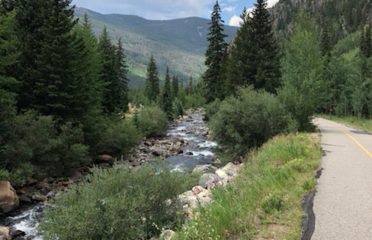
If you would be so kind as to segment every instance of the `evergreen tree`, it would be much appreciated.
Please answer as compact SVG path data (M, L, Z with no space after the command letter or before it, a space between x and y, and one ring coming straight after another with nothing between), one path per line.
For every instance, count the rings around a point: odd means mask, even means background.
M162 99L162 107L163 111L167 114L168 118L168 119L172 119L173 115L172 110L172 95L171 84L171 80L169 72L169 68L167 67L166 73L165 82Z
M152 101L156 102L160 93L160 83L158 75L158 72L155 60L153 56L151 56L150 61L147 68L147 77L146 82L145 93L149 100Z
M228 95L232 94L236 91L238 87L249 84L253 85L252 79L254 78L253 67L254 69L254 64L250 64L250 60L254 54L253 43L251 43L252 39L252 32L251 25L252 19L250 15L248 14L245 8L241 16L242 22L241 26L238 30L234 40L230 47L228 58L227 67L226 78L226 90Z
M52 11L45 9L50 5L50 1L40 0L35 0L31 1L27 0L17 0L16 9L16 33L20 43L20 55L14 76L20 81L21 85L18 100L18 105L21 110L30 108L35 102L35 97L32 90L35 89L38 78L37 59L37 55L40 54L42 46L42 41L44 38L44 34L41 30L47 19L47 13Z
M364 57L368 58L372 56L372 44L371 33L372 25L368 25L365 29L364 27L361 34L361 41L360 46L361 52Z
M0 15L0 51L1 55L0 62L0 157L2 162L4 160L1 154L6 146L6 142L8 138L8 134L10 129L10 124L12 119L15 115L15 99L16 95L17 81L10 74L11 70L14 66L19 56L19 50L18 52L19 43L15 37L14 24L15 26L14 16L15 16L14 12L10 13L5 13L5 12Z
M211 15L211 22L209 28L208 40L209 44L206 54L206 62L207 70L204 75L204 79L206 90L205 92L207 101L211 102L217 98L223 98L224 80L221 75L224 52L226 48L227 44L225 41L226 35L222 32L224 32L224 28L223 21L221 18L221 11L218 0L214 6L213 11Z
M128 69L126 61L126 57L121 39L119 39L116 51L116 66L117 78L115 82L114 86L112 89L112 95L114 95L117 102L116 105L119 110L123 112L127 111L128 109L128 102L129 104L128 95L129 91L128 87L128 83L129 81L127 76L128 74Z
M81 82L82 78L81 73L83 67L80 63L81 59L85 57L87 52L82 39L76 36L73 30L77 22L74 16L74 7L70 6L71 0L44 1L44 11L48 12L44 23L39 30L42 36L40 43L40 50L36 55L36 64L34 69L36 80L33 92L33 107L45 115L52 115L60 120L80 119L83 107L82 99L86 100L82 94L85 84Z
M275 93L277 88L280 86L280 78L281 78L279 49L276 42L272 28L272 22L270 14L267 8L267 0L257 0L252 16L252 41L250 41L251 47L251 51L250 55L252 58L249 64L253 64L255 67L254 72L254 78L252 81L256 89L264 89L269 92Z
M77 64L81 66L80 75L80 84L82 85L82 89L80 89L81 102L82 112L84 113L79 120L83 125L84 137L87 143L92 146L95 146L100 138L103 127L101 118L102 112L102 106L104 85L100 78L101 68L101 60L98 48L98 42L93 32L88 16L85 13L82 23L76 27L76 33L83 41L86 52Z
M117 77L117 73L115 68L116 60L116 49L113 45L111 41L106 27L105 27L100 37L99 42L99 49L101 57L101 79L104 85L103 100L103 108L106 114L111 114L116 111L116 107L115 98L112 94L112 90L115 86L114 82Z
M320 45L322 54L324 56L330 56L332 49L331 41L330 36L329 28L330 27L326 26L322 28L321 41Z
M281 78L279 49L272 29L272 22L269 11L267 9L267 4L266 0L258 0L252 13L250 15L245 8L241 17L243 22L231 47L229 57L227 69L227 88L229 95L236 91L236 88L242 85L251 85L256 89L263 89L274 94L280 85L280 78Z
M186 90L187 94L192 94L193 92L194 86L192 85L194 85L193 81L193 77L191 76L190 76L188 85Z
M177 76L173 76L172 80L173 92L173 98L177 98L177 97L179 93L179 81Z

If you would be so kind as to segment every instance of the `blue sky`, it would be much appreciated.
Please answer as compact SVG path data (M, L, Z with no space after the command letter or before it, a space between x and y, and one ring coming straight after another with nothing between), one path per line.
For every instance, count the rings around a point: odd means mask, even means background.
M102 13L116 13L137 15L148 19L157 20L162 20L187 17L196 16L207 18L209 18L210 12L215 1L216 0L103 0L73 0L74 4L80 7L84 7ZM253 7L255 0L220 0L220 4L222 9L223 18L226 24L235 25L235 26L239 24L239 19L238 17L241 13L244 7L250 8ZM268 0L269 7L279 0Z

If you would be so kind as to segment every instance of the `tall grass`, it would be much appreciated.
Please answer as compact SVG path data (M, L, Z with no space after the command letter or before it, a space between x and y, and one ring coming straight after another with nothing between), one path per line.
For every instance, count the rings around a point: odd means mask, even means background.
M372 132L372 119L360 118L354 117L348 116L350 117L342 117L327 115L321 115L321 117L331 120L348 125L352 127L360 129L368 132Z
M301 226L303 211L301 204L304 196L315 187L314 173L319 165L321 154L318 134L299 134L295 135L277 137L266 144L258 151L250 154L243 170L238 178L226 188L216 188L213 193L213 203L206 208L200 209L194 220L178 231L177 239L211 239L215 240L234 239L299 239L301 234Z

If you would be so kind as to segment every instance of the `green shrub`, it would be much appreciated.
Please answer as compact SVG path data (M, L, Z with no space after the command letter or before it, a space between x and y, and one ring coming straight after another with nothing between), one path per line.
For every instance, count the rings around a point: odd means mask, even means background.
M185 96L185 100L184 105L186 109L190 109L197 108L204 106L206 104L206 100L201 94L197 93L192 93L194 94L187 95Z
M263 202L261 207L264 212L270 214L274 212L275 211L280 211L283 209L283 205L284 206L282 197L278 194L271 194L265 198Z
M183 116L185 113L184 108L182 102L183 101L180 101L177 97L173 102L173 112L175 116L176 117Z
M216 100L212 102L207 105L206 104L205 111L206 109L205 120L207 121L211 120L215 114L217 114L222 103L222 101L218 99L216 99Z
M168 127L168 123L167 116L159 107L155 106L148 106L150 107L146 107L137 114L136 120L138 129L142 132L144 136L149 137L154 137L166 135L165 134Z
M57 128L56 123L51 116L41 116L34 112L25 112L27 113L15 116L6 146L2 153L3 155L3 167L12 171L23 164L29 163L35 166L37 170L37 175L42 176L58 176L68 174L78 166L89 163L88 151L88 147L82 144L84 141L83 132L80 126L73 126L73 124L69 123Z
M29 163L22 163L17 169L13 170L12 171L10 174L9 179L13 186L21 186L25 184L26 184L28 178L32 177L34 171L34 167Z
M191 178L187 175L165 171L159 172L154 169L144 167L135 169L119 168L107 170L96 169L92 175L83 184L72 187L69 191L56 198L50 208L46 209L44 218L42 219L41 228L46 239L58 239L62 240L79 239L108 239L127 240L148 239L159 234L162 228L176 228L180 220L176 213L179 206L176 197L196 183L196 179Z
M256 92L250 88L240 90L236 98L230 98L222 102L219 110L214 116L210 124L211 128L216 139L235 154L243 154L251 148L260 146L270 138L280 133L287 132L295 129L295 125L291 118L290 114L285 109L285 108L275 96L265 92Z
M8 170L4 169L0 169L0 181L8 181L10 178L10 174Z
M129 120L121 120L115 121L110 122L102 136L102 137L97 147L97 149L100 154L104 153L119 156L119 155L128 153L140 140L141 137L133 122Z

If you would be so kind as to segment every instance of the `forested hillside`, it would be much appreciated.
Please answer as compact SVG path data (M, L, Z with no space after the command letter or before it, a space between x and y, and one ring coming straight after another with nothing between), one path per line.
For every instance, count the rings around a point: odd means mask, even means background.
M204 63L204 54L207 47L208 20L196 17L163 21L158 21L148 20L137 16L114 14L105 15L83 8L76 8L75 15L81 19L86 12L91 19L93 31L97 34L101 33L105 25L113 39L122 38L128 55L129 77L131 87L143 87L146 75L146 66L152 53L157 60L160 73L165 73L167 65L169 66L173 73L179 76L182 81L186 82L190 76L198 79L205 70ZM227 41L231 41L236 32L237 28L226 26Z
M293 28L296 16L301 9L314 18L319 26L329 28L330 32L332 32L332 40L334 43L344 37L348 34L360 29L360 26L372 21L372 0L319 0L315 1L301 0L280 0L271 10L272 16L274 20L274 28L281 37L288 37L288 34Z

